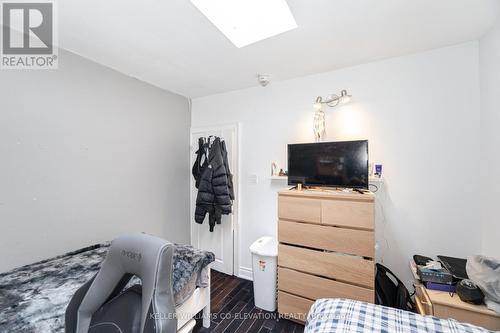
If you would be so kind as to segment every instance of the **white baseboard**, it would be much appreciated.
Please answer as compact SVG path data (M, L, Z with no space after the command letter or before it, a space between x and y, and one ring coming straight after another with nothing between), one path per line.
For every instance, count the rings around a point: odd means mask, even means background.
M253 279L253 273L251 268L244 267L240 266L239 268L238 277L248 280L252 281Z

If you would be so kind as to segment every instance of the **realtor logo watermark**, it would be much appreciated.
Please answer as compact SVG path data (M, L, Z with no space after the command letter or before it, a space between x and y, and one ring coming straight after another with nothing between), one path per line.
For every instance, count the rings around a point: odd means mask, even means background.
M1 4L1 19L2 39L0 57L1 55L0 69L56 69L58 65L58 48L53 45L57 45L57 27L55 3L52 1L28 2L18 1L3 1Z

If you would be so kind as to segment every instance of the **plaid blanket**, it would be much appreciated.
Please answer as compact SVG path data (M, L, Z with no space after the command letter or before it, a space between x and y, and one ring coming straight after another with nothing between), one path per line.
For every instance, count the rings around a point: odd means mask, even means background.
M387 307L358 301L343 299L320 299L315 302L311 308L308 315L304 333L325 333L344 332L357 333L380 332L390 332L405 333L410 332L419 333L423 332L450 333L464 332L465 333L478 333L493 332L482 328L468 324L462 323L452 319L443 320L432 316L425 316L405 311Z

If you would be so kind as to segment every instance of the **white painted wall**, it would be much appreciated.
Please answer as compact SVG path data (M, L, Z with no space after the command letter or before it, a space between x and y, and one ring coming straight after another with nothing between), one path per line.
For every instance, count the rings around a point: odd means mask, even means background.
M483 221L482 227L483 233L483 245L482 249L484 254L493 257L500 258L500 219L498 211L498 201L500 197L500 153L499 149L500 145L500 105L499 101L500 93L500 21L488 34L481 39L479 45L481 100L481 160L482 166L481 173L481 177L482 192L481 190Z
M272 161L286 162L286 143L312 142L312 104L318 95L324 96L346 88L353 94L353 102L339 108L327 110L327 140L369 139L371 161L378 161L384 164L385 190L378 193L377 239L380 247L378 257L407 283L410 279L408 260L415 253L427 255L445 254L464 257L481 251L481 236L479 232L470 232L470 227L480 222L479 179L480 117L479 106L478 48L477 41L455 46L286 81L272 83L264 89L260 87L194 99L192 111L192 126L198 126L234 122L241 122L241 163L240 252L241 272L245 272L252 265L248 247L258 237L266 234L277 235L277 192L282 186L268 180ZM255 174L259 179L258 184L251 184L249 177ZM314 51L310 59L314 62Z
M188 156L190 115L186 98L159 89L67 52L60 51L60 69L52 71L0 71L0 249L1 253L0 272L84 246L111 239L122 233L143 231L179 242L189 242L189 163Z

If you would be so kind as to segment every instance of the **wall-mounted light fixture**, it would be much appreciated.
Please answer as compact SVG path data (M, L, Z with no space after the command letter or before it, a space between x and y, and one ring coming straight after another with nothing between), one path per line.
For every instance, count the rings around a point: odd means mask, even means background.
M327 105L330 107L336 107L339 103L343 104L347 103L351 101L352 95L349 95L346 90L341 90L340 96L335 94L328 95L324 101L321 96L318 96L313 106L316 111L314 117L314 126L313 128L316 141L322 141L326 133L325 119L325 115L322 109L323 105Z
M333 107L337 106L339 103L343 104L347 103L351 101L352 95L349 95L346 90L342 90L340 96L335 94L328 95L326 99L324 100L323 101L322 97L318 96L315 103L314 104L314 108L318 110L322 108L320 107L324 104L329 105L327 106Z

